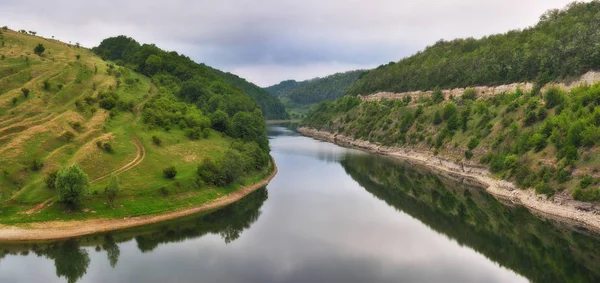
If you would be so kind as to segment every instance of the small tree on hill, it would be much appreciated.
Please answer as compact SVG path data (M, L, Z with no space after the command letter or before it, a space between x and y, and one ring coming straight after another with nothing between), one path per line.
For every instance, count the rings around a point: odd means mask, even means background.
M120 191L119 182L117 177L115 176L111 176L108 186L105 189L105 193L108 199L109 203L111 207L114 207L114 200Z
M44 51L45 51L45 47L41 43L37 45L34 49L34 53L38 55L39 56L41 56Z
M70 208L76 207L87 193L90 185L88 176L78 165L73 165L69 167L61 169L57 174L55 184L58 194L59 200Z
M30 90L26 88L22 88L21 90L25 98L28 98L30 91Z
M438 103L444 101L444 97L442 92L440 88L438 87L436 87L433 91L432 98L434 102L434 103Z
M172 166L165 168L163 171L164 176L168 179L173 179L175 178L177 174L177 170L176 169L174 166Z
M45 181L46 185L48 189L53 190L57 187L55 185L56 183L57 171L52 171L46 176Z

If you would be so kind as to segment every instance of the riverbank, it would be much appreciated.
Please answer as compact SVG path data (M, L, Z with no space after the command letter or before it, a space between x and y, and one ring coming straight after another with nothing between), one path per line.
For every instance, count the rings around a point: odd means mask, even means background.
M156 223L181 217L215 209L231 204L239 200L258 189L264 187L274 178L278 171L275 161L273 159L273 171L265 178L258 182L248 186L245 186L229 194L209 202L196 207L150 216L130 217L119 219L97 219L69 221L50 221L46 222L30 223L25 226L0 225L0 241L5 242L32 241L42 241L57 240L106 232Z
M380 154L412 162L426 166L437 172L456 178L462 178L462 182L469 183L474 183L484 187L487 192L500 199L509 201L513 203L522 205L535 212L566 222L583 226L600 234L600 213L597 208L590 204L569 199L562 198L551 200L542 195L536 195L534 189L520 190L513 183L495 179L485 166L479 164L462 162L458 163L433 154L428 152L420 152L403 148L380 146L367 141L353 139L346 136L299 126L298 131L302 134L320 140L334 143L346 147L350 147L373 153Z

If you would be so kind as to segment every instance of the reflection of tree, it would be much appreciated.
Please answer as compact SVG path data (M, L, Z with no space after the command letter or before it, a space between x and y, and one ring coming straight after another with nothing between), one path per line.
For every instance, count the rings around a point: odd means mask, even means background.
M68 240L62 243L53 245L40 253L44 254L47 257L55 261L56 273L58 277L64 276L69 283L73 283L79 280L86 272L90 262L89 254L84 249L80 248L79 243L75 240Z
M258 219L260 212L260 208L268 196L266 188L261 188L235 203L210 213L203 215L166 223L147 233L141 234L135 237L139 250L143 252L147 252L151 251L161 243L175 242L179 242L189 238L196 238L211 233L220 235L227 244L239 238L242 232Z
M110 264L113 268L115 267L118 261L118 259L120 255L120 250L113 237L111 234L106 234L104 240L103 249L107 252L107 256Z
M466 245L504 266L510 268L536 282L600 282L600 260L595 251L600 250L600 240L596 237L580 233L551 221L538 218L522 207L511 207L503 205L492 196L484 192L479 188L469 187L444 177L440 177L423 168L413 165L375 156L348 156L341 163L348 174L369 192L396 208L420 220L431 228L452 238L462 245Z

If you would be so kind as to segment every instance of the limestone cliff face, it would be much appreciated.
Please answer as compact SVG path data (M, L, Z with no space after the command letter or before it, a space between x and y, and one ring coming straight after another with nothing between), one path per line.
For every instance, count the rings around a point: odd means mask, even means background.
M524 92L532 91L534 84L531 82L526 82L524 83L517 83L495 86L479 86L471 87L475 90L477 97L488 97L504 93L510 93L520 89ZM380 92L368 95L360 96L363 101L378 101L383 99L388 100L400 100L407 96L411 96L413 98L417 98L420 96L429 96L433 93L430 89L429 91L415 91L398 93L388 92ZM585 84L592 84L600 81L600 72L594 71L589 71L576 80L568 83L551 83L542 88L542 91L551 86L556 86L564 89L568 91L572 88ZM447 99L451 96L458 97L462 96L466 88L442 89L443 96Z

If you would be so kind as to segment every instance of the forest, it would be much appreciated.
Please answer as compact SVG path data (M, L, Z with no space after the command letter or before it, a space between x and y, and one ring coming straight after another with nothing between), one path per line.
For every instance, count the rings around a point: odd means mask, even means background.
M551 81L572 79L592 69L600 69L600 17L600 2L594 1L587 3L573 2L564 9L552 9L543 14L536 25L520 30L513 30L506 33L487 36L480 39L469 38L450 40L441 40L419 52L400 61L382 65L366 74L350 87L349 94L356 95L364 95L382 91L401 92L420 90L431 90L437 87L444 89L484 85L498 85L516 82L536 82L539 86Z

